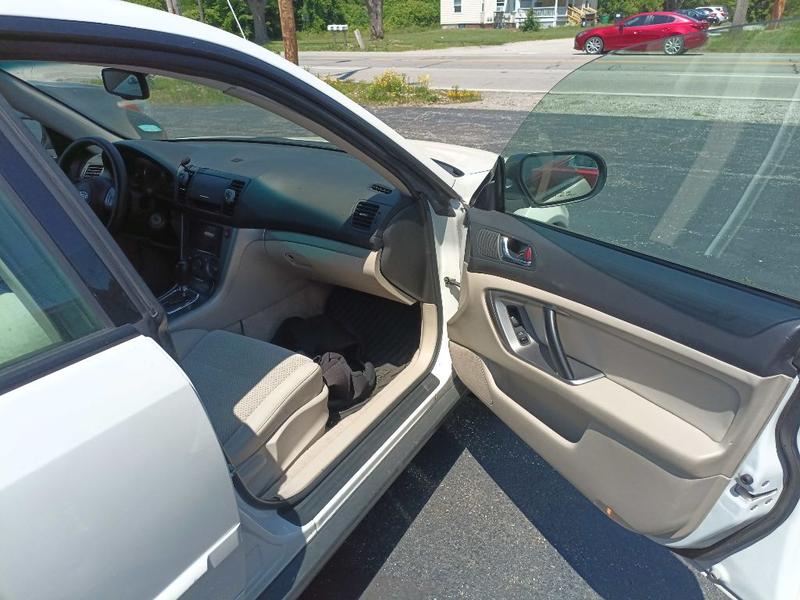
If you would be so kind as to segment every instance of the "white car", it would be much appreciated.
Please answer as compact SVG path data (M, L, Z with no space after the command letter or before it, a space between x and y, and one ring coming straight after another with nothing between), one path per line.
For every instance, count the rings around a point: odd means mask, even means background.
M717 23L722 23L728 20L728 11L726 7L722 6L701 6L696 8L696 10L704 10L709 11L714 14L717 19Z
M612 520L669 548L729 591L748 600L797 597L800 592L800 540L797 369L800 308L786 299L572 233L554 215L565 202L583 201L601 191L607 177L603 157L579 150L501 157L480 150L408 140L309 73L256 45L198 22L122 2L1 1L0 12L0 598L220 598L296 597L463 395L471 391ZM148 119L130 123L161 139L114 130L119 118L71 100L63 85L92 85L127 103L148 98Z

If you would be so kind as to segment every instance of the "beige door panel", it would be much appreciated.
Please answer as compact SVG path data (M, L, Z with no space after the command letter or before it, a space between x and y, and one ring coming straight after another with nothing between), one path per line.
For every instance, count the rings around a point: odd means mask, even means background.
M459 310L448 325L455 369L464 383L496 412L509 426L585 494L621 522L642 533L677 540L692 530L713 505L790 383L788 376L759 377L651 332L550 293L503 278L484 274L464 273ZM597 376L576 385L514 352L498 329L496 309L489 299L497 294L516 300L537 330L544 305L556 310L559 336L569 358L589 365Z

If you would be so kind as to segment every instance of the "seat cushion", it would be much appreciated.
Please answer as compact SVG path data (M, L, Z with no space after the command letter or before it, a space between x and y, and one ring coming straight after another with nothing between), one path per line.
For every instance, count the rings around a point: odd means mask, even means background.
M172 334L173 340L181 365L194 385L218 437L233 464L238 465L258 450L290 416L321 393L324 386L320 367L309 358L272 344L226 331L186 330Z

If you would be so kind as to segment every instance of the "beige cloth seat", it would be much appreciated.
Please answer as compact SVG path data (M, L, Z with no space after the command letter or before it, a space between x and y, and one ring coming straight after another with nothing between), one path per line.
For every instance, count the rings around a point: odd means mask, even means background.
M218 437L233 464L238 466L262 449L279 431L288 429L290 418L312 402L326 413L325 402L327 395L319 365L306 357L275 345L226 331L209 331L193 329L173 333L172 337L180 363L194 385Z

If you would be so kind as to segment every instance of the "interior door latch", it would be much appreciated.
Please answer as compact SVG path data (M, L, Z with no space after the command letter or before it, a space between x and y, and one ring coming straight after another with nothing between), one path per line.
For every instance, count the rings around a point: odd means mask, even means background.
M531 245L514 239L507 236L500 236L500 252L502 260L522 267L530 268L533 264L534 257Z

